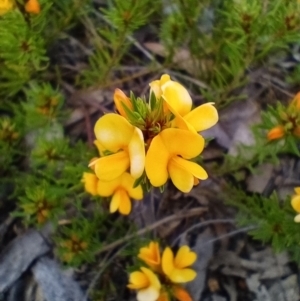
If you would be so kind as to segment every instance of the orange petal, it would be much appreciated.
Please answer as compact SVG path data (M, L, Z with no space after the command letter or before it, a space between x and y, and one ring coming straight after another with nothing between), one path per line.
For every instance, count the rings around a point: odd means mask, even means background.
M191 297L187 291L183 288L178 286L174 286L172 292L176 299L180 301L193 301Z
M189 266L193 264L196 260L197 256L195 252L192 252L188 246L183 246L181 247L180 247L176 255L174 263L176 268L181 269Z
M213 105L212 103L207 103L197 107L186 115L184 116L184 120L190 124L197 132L205 130L215 125L218 121L218 113L216 109Z
M150 286L154 287L156 289L160 290L161 286L161 284L156 274L151 270L145 267L141 267L141 271L146 275L150 283Z
M283 126L277 126L273 128L267 133L267 139L270 141L282 138L284 136L285 132Z
M123 151L120 151L120 152L107 156L97 159L94 163L95 168L95 172L98 178L103 181L110 181L121 176L129 167L130 163L128 153Z
M39 0L29 0L25 5L25 11L29 13L35 14L39 14L41 9L40 10L40 5L38 1Z
M120 114L121 115L126 118L127 116L126 112L124 109L122 104L124 104L128 109L132 110L132 104L130 98L127 97L123 91L119 89L115 89L114 96L114 102L117 109L117 110Z

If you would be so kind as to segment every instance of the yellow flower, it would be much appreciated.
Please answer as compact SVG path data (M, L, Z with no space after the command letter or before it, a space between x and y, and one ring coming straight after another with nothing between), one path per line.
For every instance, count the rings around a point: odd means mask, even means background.
M41 9L40 10L40 5L38 1L39 0L28 0L26 4L25 5L25 11L29 13L35 14L39 14Z
M294 190L296 194L292 196L291 203L291 204L293 208L298 214L295 216L294 221L298 223L300 222L300 187L296 187Z
M129 279L130 284L128 284L128 288L133 289L138 291L137 294L137 300L140 301L156 301L158 298L160 293L161 285L161 284L158 278L150 269L143 267L141 267L141 271L136 271L131 273Z
M143 136L141 130L133 126L123 117L116 114L111 113L105 115L97 121L94 129L96 137L102 147L107 150L113 153L113 154L99 158L98 160L92 162L91 165L95 165L95 172L98 178L103 181L110 181L122 175L130 167L130 174L136 179L140 177L144 171L145 159L145 150Z
M11 10L12 10L12 9L14 5L14 1L10 0L0 0L0 15L2 15L6 13Z
M162 269L166 276L174 283L183 283L191 281L196 277L196 272L191 269L186 268L191 265L195 262L196 258L196 253L192 252L188 246L182 246L178 251L175 258L172 251L168 246L164 251L162 257Z
M169 176L176 187L183 192L189 192L192 188L195 182L194 179L195 177L202 180L207 179L208 176L205 170L200 166L194 162L188 161L188 159L191 159L199 155L202 151L204 147L204 141L203 137L195 133L189 131L178 129L170 128L164 130L154 137L147 152L145 168L147 176L154 187L158 187L164 185L168 179Z
M164 74L161 79L150 83L150 87L154 92L156 96L163 97L168 108L176 117L174 122L175 126L180 128L198 132L205 130L211 127L217 123L218 119L218 113L216 109L213 105L213 103L207 103L199 106L192 110L191 111L193 102L186 88L179 83L171 80L169 75Z
M140 248L139 255L138 253L138 258L139 258L145 262L148 266L152 268L152 270L156 271L160 271L160 267L161 261L159 246L158 242L153 242L152 240L147 247Z
M137 200L141 200L143 196L143 192L140 185L134 188L134 184L135 180L130 174L126 172L119 177L111 181L103 181L99 180L98 182L97 191L99 195L104 197L108 197L113 196L110 205L110 212L112 213L118 210L121 214L128 215L131 210L131 204L130 197Z
M84 172L83 175L81 182L85 183L84 184L85 191L89 193L94 196L98 194L97 192L97 188L98 182L99 181L96 175L92 173Z
M123 104L129 108L127 109L133 109L132 104L130 100L130 98L128 98L122 90L118 89L116 89L114 93L114 102L118 112L124 117L127 118L127 115L125 110L124 109L122 104Z
M270 141L279 139L283 137L285 133L283 126L279 125L280 126L277 126L271 129L267 134L267 139Z

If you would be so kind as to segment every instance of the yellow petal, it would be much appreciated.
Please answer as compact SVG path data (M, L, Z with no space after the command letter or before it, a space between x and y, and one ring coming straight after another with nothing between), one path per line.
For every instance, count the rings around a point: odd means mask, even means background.
M153 287L147 287L149 288L139 290L137 294L137 300L140 301L156 301L159 296L159 290L158 290Z
M143 135L140 129L136 128L134 128L133 132L132 137L128 145L128 150L130 161L130 172L132 176L136 179L140 177L143 174L145 166L145 151L144 140Z
M179 164L174 163L174 160L170 160L170 162L168 166L168 170L171 179L176 188L185 193L188 193L193 188L194 184L194 177L191 173L180 166L177 165Z
M99 181L96 175L92 173L90 173L84 172L83 175L82 182L84 183L85 191L89 193L94 196L98 194L97 192L97 188L98 182Z
M168 171L171 179L174 185L181 191L187 193L193 188L194 184L194 177L202 179L202 180L207 179L208 176L205 170L199 165L194 162L188 161L180 157L176 156L170 160L168 167Z
M117 188L118 187L119 187L121 182L121 178L120 177L110 181L98 181L97 190L97 191L100 196L107 197L112 196Z
M179 167L177 168L181 168L187 171L193 175L195 177L199 179L204 180L208 178L208 174L207 173L201 166L194 162L186 160L180 157L177 156L172 158L172 164L175 164Z
M295 193L300 195L300 187L295 187L297 188L294 188Z
M212 103L208 103L201 105L196 108L184 116L184 120L188 122L197 132L205 130L215 125L218 121L218 113L216 109L213 105Z
M147 277L144 273L139 271L135 271L135 272L130 273L129 280L130 284L128 286L129 288L134 289L140 289L148 287L150 283Z
M94 144L96 147L98 151L100 156L103 156L105 150L104 146L99 142L101 141L95 140L94 139Z
M131 99L127 97L123 91L119 89L115 89L114 96L114 102L118 111L123 117L127 117L126 111L124 109L122 104L124 104L128 109L132 110L132 104L130 100Z
M296 212L300 213L300 195L296 195L292 197L291 204L293 208Z
M184 158L189 159L193 158L199 155L202 151L204 147L205 142L203 137L199 134L184 130L180 129L169 128L162 131L158 136L160 136L166 148L171 155L175 154L180 155ZM156 136L153 140L157 137Z
M157 276L154 272L149 269L145 267L141 267L141 271L146 275L150 283L150 286L154 287L155 289L160 290L161 286L161 284Z
M153 264L155 265L159 265L161 260L160 261L160 257L159 244L156 242L150 242L149 246L141 248L137 257L143 260L147 263Z
M183 116L187 114L191 110L192 106L192 100L186 88L185 88L180 84L176 82L172 81L169 81L164 84L163 84L161 88L162 92L162 96L167 103L172 109L171 111L176 115L175 112L180 115Z
M140 185L134 188L134 184L135 180L130 174L126 172L121 177L121 185L127 192L130 197L137 200L141 200L143 197L143 191L141 186Z
M194 280L197 275L197 274L194 270L190 269L174 269L168 277L169 277L172 282L177 283L185 283Z
M123 189L118 189L116 193L119 193L120 197L120 199L119 212L124 215L128 215L131 211L131 201L129 197L127 192Z
M168 174L167 167L169 159L169 153L165 145L162 140L161 135L157 135L152 139L150 146L146 155L145 168L147 176L150 182L154 187L158 187L164 185L168 178Z
M192 252L188 246L183 246L181 247L180 247L176 255L174 263L176 268L181 269L189 266L193 264L196 260L197 256L195 252Z
M162 255L162 269L165 274L165 275L170 276L173 271L175 267L174 266L174 256L172 251L168 246L164 251Z
M131 202L129 197L127 193L124 189L119 187L120 188L117 188L112 198L110 205L110 212L113 213L118 210L119 210L120 213L124 215L128 215L130 213L131 209Z
M95 168L95 172L98 178L103 181L110 181L116 178L121 176L129 167L130 163L128 153L123 151L120 151L120 152L107 156L97 159L94 163Z
M101 117L96 123L94 129L96 137L104 148L112 152L116 152L121 149L122 149L128 145L132 137L133 132L134 128L124 117L114 113L110 113Z

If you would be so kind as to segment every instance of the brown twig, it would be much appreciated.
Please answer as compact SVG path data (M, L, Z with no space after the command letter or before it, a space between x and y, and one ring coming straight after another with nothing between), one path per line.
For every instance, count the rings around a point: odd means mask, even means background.
M166 223L167 223L171 222L175 220L184 218L201 214L202 213L207 211L207 208L201 208L203 207L199 208L194 208L188 211L184 212L180 214L174 214L170 216L168 216L142 229L141 229L135 233L127 235L126 236L115 241L114 242L102 247L96 254L98 255L109 250L114 248L135 237L141 235L158 227Z

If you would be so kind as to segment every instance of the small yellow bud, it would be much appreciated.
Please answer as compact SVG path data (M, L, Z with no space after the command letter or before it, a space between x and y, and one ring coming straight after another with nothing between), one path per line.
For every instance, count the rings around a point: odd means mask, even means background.
M124 109L122 104L126 105L128 108L132 110L132 104L130 100L130 98L128 98L122 90L118 89L116 89L114 95L114 102L116 106L117 110L120 114L121 115L126 118L127 116L126 112Z

